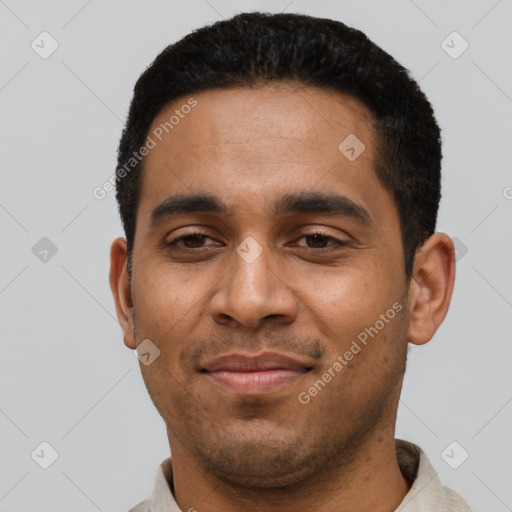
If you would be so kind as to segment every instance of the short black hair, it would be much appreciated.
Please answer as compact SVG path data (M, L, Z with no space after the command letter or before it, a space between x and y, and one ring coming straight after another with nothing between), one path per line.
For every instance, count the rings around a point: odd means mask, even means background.
M144 159L133 160L132 156L145 144L152 122L166 105L179 98L206 90L261 86L272 81L293 82L339 92L360 100L371 112L375 119L377 161L374 169L379 180L393 195L399 213L406 277L411 278L415 252L435 230L441 191L441 135L431 105L407 69L374 43L362 32L338 21L299 14L249 12L197 29L163 50L136 82L127 120L119 145L116 172L116 197L127 241L129 263L127 272L131 278L131 264ZM133 168L127 171L127 163L131 158Z

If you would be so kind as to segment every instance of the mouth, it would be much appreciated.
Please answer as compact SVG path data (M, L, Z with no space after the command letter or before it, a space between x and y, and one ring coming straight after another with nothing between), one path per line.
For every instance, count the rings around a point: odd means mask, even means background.
M241 394L255 395L274 392L292 384L312 370L311 366L294 358L281 354L266 352L257 356L237 353L222 356L211 361L200 371L215 384L226 390Z

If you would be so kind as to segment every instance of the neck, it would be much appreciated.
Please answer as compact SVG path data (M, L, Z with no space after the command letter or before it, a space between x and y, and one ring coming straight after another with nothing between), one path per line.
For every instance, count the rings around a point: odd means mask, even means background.
M369 439L360 448L357 457L347 464L342 460L331 468L291 487L266 489L252 489L235 486L220 479L199 463L169 430L169 438L172 455L173 479L172 484L176 501L181 510L207 512L237 512L242 510L246 512L294 512L298 510L307 510L311 512L333 512L341 510L345 512L356 512L362 510L371 510L375 512L394 512L410 489L401 472L396 458L394 432L382 433Z

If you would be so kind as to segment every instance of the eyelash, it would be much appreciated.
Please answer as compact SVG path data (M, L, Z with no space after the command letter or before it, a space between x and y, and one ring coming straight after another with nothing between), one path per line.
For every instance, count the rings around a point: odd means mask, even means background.
M338 247L334 246L334 249L332 245L324 248L313 248L301 246L303 248L310 249L316 252L322 252L324 253L334 251L348 244L331 236L324 232L320 231L316 231L314 232L305 234L301 236L298 240L307 237L318 235L323 237L327 239L327 241L335 241ZM193 236L203 236L207 238L211 238L207 232L196 231L179 237L165 244L168 247L172 247L176 246L178 242L183 241L183 239ZM180 247L180 250L188 251L197 252L204 250L204 247L194 248Z

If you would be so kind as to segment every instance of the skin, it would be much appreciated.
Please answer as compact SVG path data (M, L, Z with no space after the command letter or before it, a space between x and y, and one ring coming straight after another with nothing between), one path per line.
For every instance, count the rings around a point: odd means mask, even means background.
M412 279L406 281L398 213L391 193L382 186L373 170L375 159L373 117L359 101L338 93L286 83L253 87L196 93L197 106L147 155L138 210L131 284L127 274L127 247L124 237L112 243L110 282L126 346L133 349L147 337L161 350L160 356L141 370L148 392L166 424L172 456L174 497L183 511L193 507L202 512L267 511L395 511L409 489L396 460L394 438L396 415L405 367L407 343L422 344L430 340L448 311L455 275L455 253L452 241L444 232L431 235L416 254ZM264 348L295 356L313 369L280 390L266 395L243 396L215 385L199 371L208 359L233 351L260 353ZM368 211L372 223L364 224L351 217L303 212L274 216L271 205L284 194L304 191L342 194ZM151 228L150 212L173 194L203 192L218 196L233 211L233 216L193 212L177 218L168 218ZM298 394L309 389L351 345L361 331L374 324L396 302L403 307L307 405L298 401ZM350 134L356 134L367 148L355 161L349 161L337 147ZM254 238L262 248L261 256L249 264L234 250L248 237ZM166 106L154 121L150 132L187 101L186 97ZM171 247L164 244L198 231L206 237L183 239ZM309 237L320 230L324 237Z

